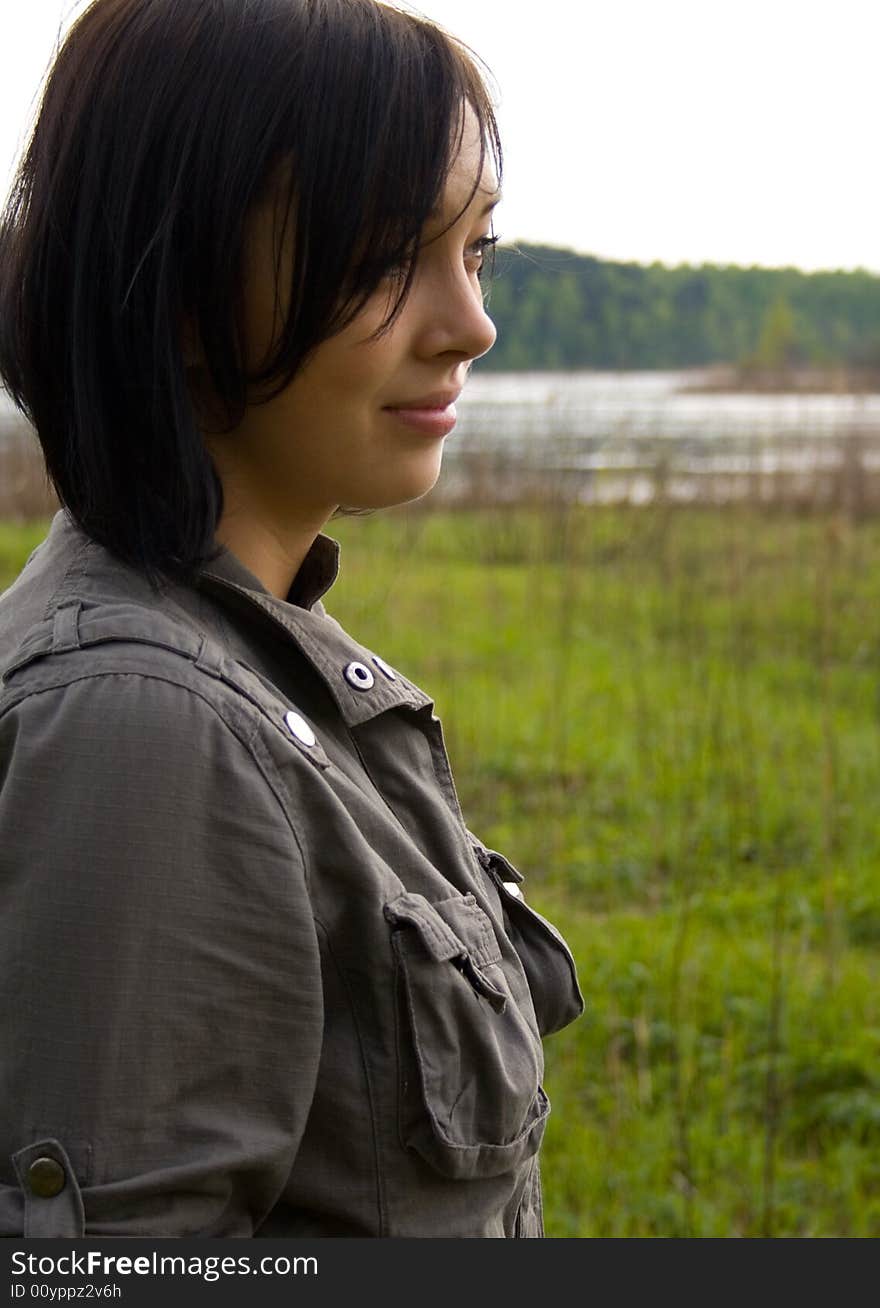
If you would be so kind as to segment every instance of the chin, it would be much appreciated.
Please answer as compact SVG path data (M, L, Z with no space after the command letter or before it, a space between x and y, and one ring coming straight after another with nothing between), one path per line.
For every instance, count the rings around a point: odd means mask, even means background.
M414 476L398 479L395 484L387 484L382 487L376 487L373 494L361 496L357 502L359 508L366 509L379 509L392 507L417 500L428 494L435 486L439 477L440 469L439 463L427 475L424 471L420 477Z

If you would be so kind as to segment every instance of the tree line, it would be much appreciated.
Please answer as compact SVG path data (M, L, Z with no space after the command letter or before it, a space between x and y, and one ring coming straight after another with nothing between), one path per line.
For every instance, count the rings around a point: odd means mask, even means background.
M871 369L880 368L880 277L863 270L806 273L798 269L705 264L673 266L617 262L541 245L498 246L487 305L498 329L498 342L481 367L497 370L682 368L718 364L761 367L834 366Z

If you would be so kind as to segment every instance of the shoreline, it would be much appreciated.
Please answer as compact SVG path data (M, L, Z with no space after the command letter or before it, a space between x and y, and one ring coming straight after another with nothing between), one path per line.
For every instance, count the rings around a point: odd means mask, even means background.
M817 395L821 394L852 395L880 394L880 368L855 368L838 365L823 367L799 367L772 369L732 365L718 365L700 369L703 378L676 388L678 394L704 394Z

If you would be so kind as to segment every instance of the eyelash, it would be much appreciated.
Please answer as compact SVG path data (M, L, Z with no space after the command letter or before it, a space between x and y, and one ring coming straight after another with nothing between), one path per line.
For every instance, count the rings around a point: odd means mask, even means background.
M480 262L476 272L477 277L481 280L485 267L485 258L487 253L494 248L500 239L499 235L486 235L477 239L467 250L466 255L470 257L478 257ZM395 280L404 280L407 270L406 265L402 264L388 270L386 276Z
M470 248L470 252L475 252L480 259L480 264L477 270L477 277L481 279L485 268L485 257L488 251L494 248L500 239L498 235L489 235L479 238Z

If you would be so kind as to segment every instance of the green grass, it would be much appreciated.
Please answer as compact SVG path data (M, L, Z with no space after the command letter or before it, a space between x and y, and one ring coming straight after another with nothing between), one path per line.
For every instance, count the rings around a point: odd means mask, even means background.
M588 1008L584 1019L546 1041L546 1085L554 1106L543 1152L547 1233L552 1236L880 1236L880 731L880 522L763 513L755 507L708 509L650 508L489 509L457 513L397 510L365 519L335 519L327 529L342 542L342 570L327 606L355 636L424 687L437 701L468 825L522 868L529 900L561 925L575 952ZM0 569L11 575L41 534L0 529Z
M25 524L9 523L0 521L0 590L4 589L14 580L34 548L44 539L49 527L49 520L39 520Z
M529 899L563 926L575 952L589 1008L584 1019L547 1041L547 1086L555 1107L544 1149L547 1230L553 1236L880 1235L880 862L878 693L880 660L880 523L764 515L754 508L684 509L650 508L396 514L330 524L343 546L343 569L331 600L339 619L436 697L469 825L526 872Z

